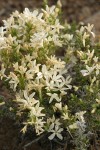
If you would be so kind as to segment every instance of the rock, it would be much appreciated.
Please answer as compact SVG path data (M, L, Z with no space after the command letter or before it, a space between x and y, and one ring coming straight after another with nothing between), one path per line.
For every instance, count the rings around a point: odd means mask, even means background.
M85 6L84 8L83 6L82 13L83 17L86 18L88 18L86 17L91 15L91 11L90 11L89 7Z

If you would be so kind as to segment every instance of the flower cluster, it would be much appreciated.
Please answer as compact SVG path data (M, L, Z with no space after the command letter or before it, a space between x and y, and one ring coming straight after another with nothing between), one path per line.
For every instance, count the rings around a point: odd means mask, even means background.
M95 35L92 30L93 25L88 24L87 26L81 24L75 27L75 31L72 26L66 23L61 26L59 19L59 15L60 8L55 6L50 7L46 6L46 9L36 10L32 12L26 7L23 13L15 11L8 20L4 20L4 26L0 28L0 60L1 64L0 77L4 82L7 82L10 88L15 94L15 99L11 101L18 103L12 109L16 106L17 112L15 114L22 118L24 127L21 131L26 132L29 126L31 126L38 136L39 135L45 132L48 132L48 137L51 141L56 137L63 141L64 136L64 132L69 132L69 135L72 130L77 133L77 131L83 135L87 126L86 122L84 118L84 114L92 113L96 112L97 108L94 108L95 100L98 104L95 106L99 107L100 102L99 101L99 80L100 66L98 54L95 50L96 48L93 49L91 42L92 42ZM65 56L58 58L56 55L61 47L65 48ZM89 107L89 113L87 107Z
M71 90L72 87L71 82L72 79L66 68L66 63L59 58L59 60L55 55L51 55L53 51L53 47L61 47L64 42L62 37L63 33L61 31L65 28L59 22L57 9L54 5L50 8L46 5L46 10L42 10L40 14L37 9L30 13L29 8L25 8L24 12L20 13L17 11L12 14L10 18L6 22L4 19L4 27L1 27L0 33L1 37L0 48L1 60L2 64L0 73L0 77L9 83L10 87L15 93L16 97L14 98L18 105L18 110L17 114L20 115L24 114L24 111L28 110L27 119L25 121L25 125L23 129L24 133L28 125L32 125L35 130L36 134L40 134L46 131L51 133L54 132L55 134L49 139L53 139L55 135L59 138L62 139L61 133L63 125L61 121L69 119L68 114L68 110L65 111L61 105L60 110L58 106L60 103L62 106L62 101L64 101L66 94L67 96L67 91ZM54 115L58 110L62 112L61 119L57 119ZM55 118L55 122L58 122L58 124L50 124L53 123L52 117ZM48 123L51 119L52 123ZM56 134L58 130L59 134ZM65 103L65 104L67 108L67 104ZM48 108L46 107L51 106Z
M13 60L13 62L15 57L15 61L19 61L19 60L22 55L23 51L26 53L34 53L34 58L41 57L41 59L45 57L45 55L52 54L52 49L54 46L58 46L62 47L63 43L62 39L62 35L61 31L64 27L60 24L57 14L58 16L59 11L57 12L58 9L54 6L53 5L50 9L47 5L46 8L46 10L42 9L40 14L38 10L34 10L33 12L30 12L28 8L25 8L24 12L22 13L17 12L19 11L15 11L8 20L4 20L4 27L1 27L0 30L0 51L3 51L8 57L12 52L14 56ZM51 46L51 51L48 50L48 47Z

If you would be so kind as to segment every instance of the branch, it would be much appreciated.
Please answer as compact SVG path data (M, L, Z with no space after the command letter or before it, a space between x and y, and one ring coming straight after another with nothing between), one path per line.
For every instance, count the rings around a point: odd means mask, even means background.
M60 142L56 139L54 139L52 140L62 146L65 146L65 143Z
M67 140L64 147L64 150L67 150L67 143L68 145Z
M40 139L44 137L44 134L41 135L37 138L24 146L24 150L26 150L26 148L34 143L38 142Z

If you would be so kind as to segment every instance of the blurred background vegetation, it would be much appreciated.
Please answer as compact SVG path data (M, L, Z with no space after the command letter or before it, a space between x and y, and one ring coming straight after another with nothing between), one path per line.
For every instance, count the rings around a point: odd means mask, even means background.
M66 19L69 23L74 22L76 22L77 23L81 21L84 22L88 23L88 22L95 25L95 30L99 38L100 38L100 0L60 0L62 4L62 20L63 18ZM3 24L2 20L7 19L13 11L17 10L21 12L23 11L25 7L29 8L30 10L34 10L34 9L43 7L44 5L44 0L0 0L0 26L4 25ZM48 0L48 2L49 6L54 5L57 3L57 0Z

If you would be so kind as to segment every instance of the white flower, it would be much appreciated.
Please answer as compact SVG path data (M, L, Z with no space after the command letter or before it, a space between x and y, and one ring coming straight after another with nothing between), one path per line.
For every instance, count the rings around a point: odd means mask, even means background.
M95 36L94 32L92 32L92 30L94 26L93 24L91 25L88 23L87 27L86 25L85 27L89 33L91 33L94 38Z
M85 122L80 121L76 121L79 132L79 134L82 134L82 132L85 132L86 127Z
M5 75L6 68L5 70L4 64L1 65L0 75L1 81L4 77L8 77Z
M63 108L63 111L62 118L65 120L71 119L69 117L68 110L68 106L66 104Z
M71 41L73 39L73 35L71 34L66 34L61 37L65 38L67 41Z
M32 72L37 73L39 72L39 68L40 64L36 64L36 60L32 61L30 61L27 66L29 67Z
M58 82L62 82L61 78L63 77L55 71L55 73L54 71L51 77L52 81Z
M90 51L89 49L87 53L86 53L89 59L93 59L92 58L94 55L94 50Z
M70 126L69 124L69 129L77 129L78 127L76 122L72 124Z
M54 91L55 90L62 92L60 93L67 94L66 90L69 88L65 87L65 82L62 81L60 84L60 82L56 82L55 85Z
M85 46L85 45L86 41L85 43L86 40L89 36L85 31L82 38L84 48Z
M5 35L4 27L0 27L0 44L4 43L5 41L5 40L4 33Z
M12 15L9 19L6 20L8 21L4 20L3 21L5 28L7 28L8 29L12 27L13 24L14 26L14 19Z
M69 119L68 112L64 113L63 113L62 117L64 120L68 120Z
M41 112L44 108L45 107L40 107L39 105L41 104L37 103L34 107L32 107L30 112L31 116L34 116L38 118L38 117L42 117L46 115L45 114Z
M52 30L49 32L52 34L61 32L60 31L60 29L64 29L64 26L60 25L59 20L57 18L55 21L55 24L50 26Z
M96 101L100 106L100 99L96 99Z
M47 79L49 78L49 72L46 65L42 65L42 73L46 80Z
M99 106L100 106L100 99L96 99L96 103L97 101L96 105ZM91 112L91 113L95 113L95 112L97 108L95 107L94 107Z
M95 56L93 59L96 64L98 61L98 57Z
M61 98L59 98L58 94L54 93L53 94L51 93L47 93L48 96L50 96L50 100L49 103L51 103L54 99L58 102L62 101L61 100Z
M37 47L38 48L43 47L43 45L44 41L48 40L46 38L48 34L44 31L41 32L36 33L31 37L30 42L31 40L31 46L33 47Z
M80 71L84 77L85 76L89 75L94 71L95 67L96 66L90 67L86 65L86 69L88 70L82 70Z
M14 65L13 63L14 70L17 71L18 71L19 67L19 66L17 61Z
M51 128L51 126L55 125L60 126L61 125L60 120L61 119L56 119L54 115L53 114L52 118L48 118L47 120L47 124L50 126L48 132Z
M80 30L76 30L76 32L82 35L84 33L85 27L83 26L81 26Z
M37 135L39 135L44 132L45 121L43 120L43 116L42 118L36 117L33 115L31 115L28 122L26 123L29 124L32 126L34 126L35 130Z
M52 133L48 138L51 140L54 139L55 135L56 136L61 140L64 138L62 137L61 133L63 130L63 128L58 127L60 126L54 126L53 124L52 128L51 126L49 132L53 132Z
M36 80L31 82L31 87L36 91L40 92L41 90L45 85L41 82L38 81L40 80Z
M55 13L55 6L48 7L46 4L46 10L42 9L42 10L46 16L47 17L51 16L49 15L54 15Z
M27 123L22 129L21 131L24 133L27 131Z
M56 89L55 88L54 89L55 85L54 81L51 80L51 82L49 78L47 78L46 81L46 88L45 89L49 91Z
M79 121L85 123L85 120L83 115L87 112L85 111L81 111L79 112L78 112L75 114Z
M0 102L0 106L5 105L5 102Z
M6 39L8 38L4 37L0 37L0 50L4 49L5 48L9 48L9 46L7 44ZM0 55L0 59L1 61L1 57Z
M27 68L23 66L19 66L19 68L18 72L23 75L25 73L26 73Z
M36 116L35 124L34 122L35 128L37 135L39 135L44 132L44 127L45 121L43 121L43 117L41 120L41 118L37 118Z
M56 55L48 57L47 56L47 61L48 67L50 64L51 67L54 66L52 69L53 71L53 69L59 71L63 71L61 70L65 68L65 64L66 64L64 60L63 62L60 58L58 59L54 56Z
M10 78L9 84L10 82L10 86L15 92L16 90L16 88L19 82L19 80L17 76L18 75L16 75L12 72L10 72L10 74L7 78L8 81Z
M59 36L58 34L54 34L52 37L52 40L56 46L62 47L62 41L60 41Z
M72 80L73 79L69 76L71 75L67 76L67 78L65 80L65 85L69 88L67 89L71 89L72 88L72 84L71 86L70 84ZM63 77L63 79L64 79L64 78Z
M68 110L68 106L66 104L63 108L66 113Z
M80 88L78 86L73 86L74 90L76 91Z
M29 54L25 55L26 62L31 62L34 57Z
M39 14L38 10L35 10L32 12L27 8L26 7L23 13L25 17L25 18L32 19L30 18L35 19L36 19L36 18L41 20L41 19L43 15L42 13Z
M4 37L0 37L0 44L3 42L5 42L5 38Z
M96 75L99 75L100 69L100 64L96 64L95 68L96 66Z
M57 3L58 7L62 7L62 5L61 0L58 0Z
M42 72L38 72L37 75L36 79L41 79L43 76Z
M55 81L55 88L54 89L58 91L59 90L63 96L64 93L64 95L68 93L65 91L72 88L72 86L68 83L70 83L72 79L71 79L69 75L66 79L62 76L61 81L62 82L59 82Z
M25 89L23 94L24 98L21 98L19 94L16 95L16 99L18 103L19 102L21 108L22 106L22 109L31 109L32 106L33 108L35 104L39 102L39 101L34 98L35 92L29 95Z
M0 37L4 37L4 33L5 33L4 29L6 29L4 27L0 27Z
M62 110L62 103L60 102L58 103L56 103L55 106L57 108L60 110Z
M26 70L25 76L27 80L33 79L34 75L34 71L30 70L28 70L27 72Z

